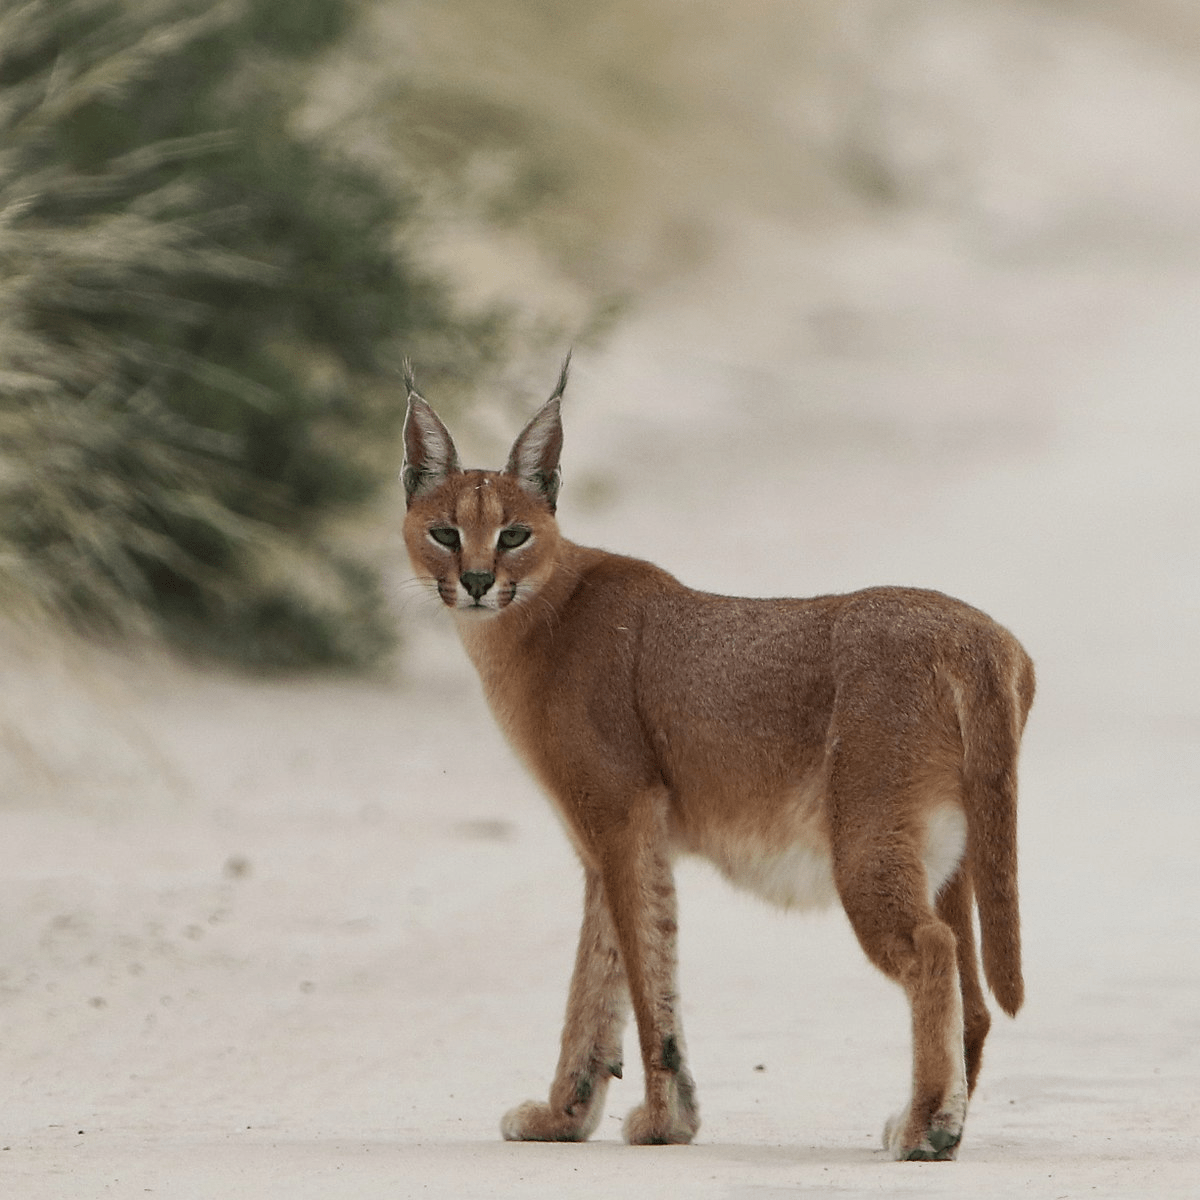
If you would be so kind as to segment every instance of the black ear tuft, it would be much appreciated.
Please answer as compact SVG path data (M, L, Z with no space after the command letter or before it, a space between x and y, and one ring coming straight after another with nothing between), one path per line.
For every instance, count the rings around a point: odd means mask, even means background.
M568 350L562 365L558 382L556 387L550 398L551 400L563 398L568 380L572 354L573 350Z
M402 368L403 378L406 390L408 396L419 395L416 385L413 367L411 360L406 356L402 362Z

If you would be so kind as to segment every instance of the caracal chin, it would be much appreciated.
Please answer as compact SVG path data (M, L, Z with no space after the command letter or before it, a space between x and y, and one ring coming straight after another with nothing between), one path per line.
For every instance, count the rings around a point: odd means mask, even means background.
M565 365L557 389L521 432L502 471L463 469L446 426L409 382L402 477L408 503L403 535L414 568L450 611L500 727L555 805L584 869L583 918L556 1071L546 1101L526 1101L505 1114L500 1129L507 1140L584 1140L598 1127L610 1077L621 1077L623 1029L632 1007L644 1070L645 1096L622 1126L629 1143L689 1143L700 1127L696 1091L688 1066L676 982L676 901L671 863L681 854L703 855L731 881L785 907L839 900L868 959L903 988L912 1010L912 1094L883 1130L886 1149L897 1159L944 1160L956 1157L990 1022L977 965L972 913L978 908L984 976L1000 1009L1013 1016L1023 1001L1018 912L1016 815L1018 746L1034 692L1033 663L1013 636L984 613L937 592L891 586L807 599L745 599L695 591L649 562L571 543L556 524Z

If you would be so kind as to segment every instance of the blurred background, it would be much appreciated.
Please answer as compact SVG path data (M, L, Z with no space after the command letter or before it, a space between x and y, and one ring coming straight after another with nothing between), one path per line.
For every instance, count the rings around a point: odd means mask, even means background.
M10 1076L33 1125L154 1104L170 1080L200 1078L222 1118L254 1102L301 1126L300 1103L336 1095L349 1129L412 1111L411 1130L462 1133L441 1076L414 1063L432 1046L481 1045L502 998L538 1015L545 1034L530 1051L530 1095L545 1084L572 949L575 870L557 828L496 737L445 617L406 581L397 490L405 356L471 462L496 465L572 346L561 515L568 536L653 558L692 585L741 594L815 594L886 582L938 587L983 607L1023 638L1041 673L1023 771L1032 1012L1003 1083L1024 1105L1005 1126L1020 1141L1060 1119L1030 1061L1079 1054L1055 1068L1101 1097L1117 1075L1187 1092L1200 1068L1170 1047L1196 1046L1194 795L1200 786L1198 452L1200 437L1200 12L1191 0L846 0L842 4L698 0L0 0L0 811L11 862L2 897L14 922L0 936L0 1001L16 1034ZM355 1037L377 1037L381 991L401 997L412 1094L379 1091ZM697 939L692 969L715 996L771 939L757 910L714 951ZM719 925L740 910L685 872L685 899ZM303 1077L284 1035L300 1031L325 1053L323 1075ZM487 1050L486 1137L512 1088ZM87 1087L41 1049L49 1038L98 1070ZM730 1140L754 1135L748 1098L726 1094ZM220 1058L245 1019L261 1042L243 1064ZM778 1026L769 993L761 1015L735 990L743 1027ZM201 1048L190 1058L145 1038L153 1025ZM1126 1057L1098 1062L1094 1017ZM143 1083L103 1081L132 1055ZM447 921L473 973L443 952ZM780 964L798 935L790 925L768 957ZM205 1124L198 1098L169 1119ZM330 1030L350 1005L362 1029Z
M1194 230L1194 173L1185 150L1197 122L1193 77L1199 20L1190 4L859 2L840 5L308 0L5 3L0 27L0 594L5 608L94 634L159 638L188 652L263 667L371 666L381 661L404 632L386 604L375 533L391 526L401 409L396 370L405 354L417 363L423 388L451 414L489 429L485 408L507 403L510 419L552 380L553 364L573 343L591 394L616 388L652 412L655 393L703 374L715 402L749 409L769 397L792 409L798 422L1013 427L1050 421L1042 379L1091 332L1096 276L1166 264ZM654 360L630 364L621 338L654 313ZM1056 302L1032 294L1045 277L1071 274L1079 291ZM938 362L914 403L906 376Z

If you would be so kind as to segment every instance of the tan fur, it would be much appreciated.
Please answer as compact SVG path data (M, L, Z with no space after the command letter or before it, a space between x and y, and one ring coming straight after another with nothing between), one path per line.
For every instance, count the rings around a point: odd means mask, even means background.
M914 1091L885 1132L886 1147L898 1158L945 1159L956 1153L990 1022L979 981L972 922L978 904L985 976L1002 1010L1014 1015L1023 1000L1016 884L1016 761L1034 686L1033 665L1013 636L978 610L936 592L890 587L811 599L743 600L693 591L651 563L570 543L555 523L564 370L558 390L522 431L503 472L462 470L446 427L410 386L404 477L409 504L403 532L414 568L452 611L497 720L557 808L585 870L584 916L558 1065L547 1103L528 1101L503 1117L507 1139L582 1140L596 1128L609 1078L620 1074L621 1037L628 1006L635 1015L646 1082L645 1101L625 1121L626 1138L635 1143L690 1142L700 1123L677 1009L673 857L688 852L709 858L730 880L786 907L840 899L868 959L905 989L912 1009Z

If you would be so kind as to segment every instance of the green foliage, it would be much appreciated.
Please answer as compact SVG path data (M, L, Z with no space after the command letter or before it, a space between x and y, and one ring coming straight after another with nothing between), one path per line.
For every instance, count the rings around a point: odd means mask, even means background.
M436 364L459 354L469 369L504 340L498 317L467 318L397 248L413 200L293 131L298 58L314 56L348 27L347 0L0 0L0 604L27 600L91 629L151 631L207 652L262 664L367 663L386 648L390 635L375 574L338 546L331 521L368 501L394 466L387 454L403 411L391 369L404 351Z

